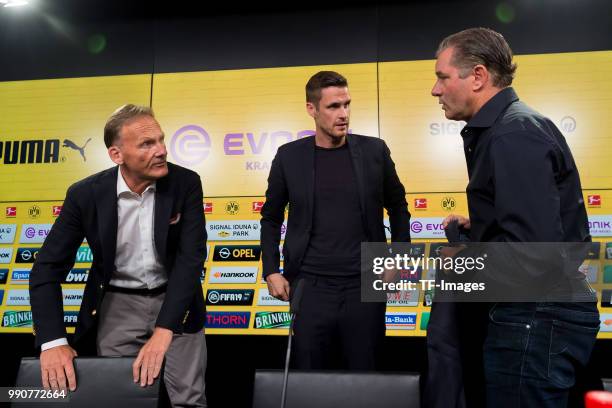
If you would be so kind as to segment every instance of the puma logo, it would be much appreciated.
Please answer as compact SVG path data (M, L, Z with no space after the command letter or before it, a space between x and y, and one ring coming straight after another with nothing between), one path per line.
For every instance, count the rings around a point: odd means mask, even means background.
M64 139L63 143L63 147L66 147L79 151L80 154L85 162L86 162L85 149L88 143L90 142L91 138L89 138L82 147L77 146L74 142L68 139Z

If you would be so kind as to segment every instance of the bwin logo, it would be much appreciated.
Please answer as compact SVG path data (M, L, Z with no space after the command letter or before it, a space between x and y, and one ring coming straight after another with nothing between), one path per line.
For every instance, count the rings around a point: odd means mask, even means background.
M77 146L74 142L68 139L64 139L62 147L67 147L78 151L82 157L84 161L85 162L86 162L85 149L87 145L91 140L91 138L89 138L82 147Z

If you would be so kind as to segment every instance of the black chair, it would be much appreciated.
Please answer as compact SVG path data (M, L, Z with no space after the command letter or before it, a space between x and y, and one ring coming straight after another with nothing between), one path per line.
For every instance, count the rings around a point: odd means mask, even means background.
M289 374L287 390L287 399L286 408L340 408L344 407L357 408L383 407L388 408L420 408L419 375L410 373L352 372L322 371L310 371L292 370ZM253 403L253 408L269 408L280 407L284 372L280 370L257 370L255 376Z
M109 407L152 408L158 406L158 400L160 384L159 377L152 386L143 387L133 382L132 365L135 357L76 357L74 361L77 379L77 388L75 392L69 392L70 400L68 404L64 402L50 403L33 402L29 403L21 402L13 404L16 408L69 407L105 408ZM16 382L16 387L42 387L39 358L22 358Z

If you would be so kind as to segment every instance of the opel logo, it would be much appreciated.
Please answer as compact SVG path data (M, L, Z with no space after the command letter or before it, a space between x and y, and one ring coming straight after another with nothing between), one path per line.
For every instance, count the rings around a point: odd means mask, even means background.
M225 259L229 258L231 253L230 252L229 248L224 248L226 247L219 249L219 256L224 259Z

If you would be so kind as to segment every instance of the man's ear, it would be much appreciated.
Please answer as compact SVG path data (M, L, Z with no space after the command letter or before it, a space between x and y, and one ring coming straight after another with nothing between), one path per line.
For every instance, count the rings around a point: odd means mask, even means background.
M112 146L108 148L108 154L111 160L115 163L119 165L123 165L123 159L121 151L117 146L113 145Z
M317 111L317 107L311 102L307 102L306 105L306 109L309 115L313 118L315 118L315 115Z
M472 73L474 80L472 85L473 91L479 91L483 89L487 84L490 79L490 74L485 66L481 64L479 64L475 66L474 65Z

